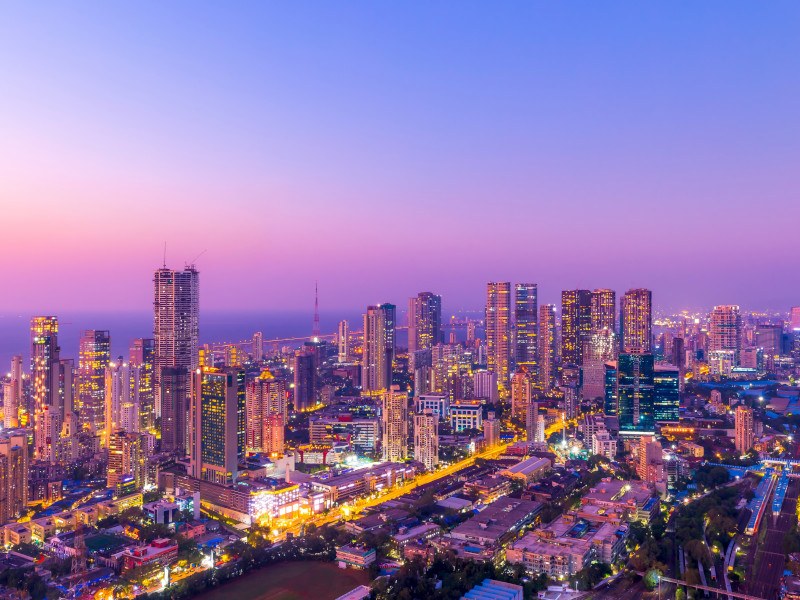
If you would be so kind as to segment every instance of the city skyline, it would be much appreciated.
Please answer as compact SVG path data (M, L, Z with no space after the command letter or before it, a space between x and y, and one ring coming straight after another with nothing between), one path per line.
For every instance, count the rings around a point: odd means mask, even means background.
M149 293L138 284L164 258L175 268L194 259L205 276L204 310L254 310L265 305L280 311L313 302L313 281L319 281L322 306L335 311L433 289L450 306L480 308L484 281L536 281L543 302L556 302L557 291L579 287L652 288L660 306L737 304L771 309L795 304L800 289L794 280L773 275L792 271L798 125L791 100L800 90L796 67L800 44L791 25L798 7L780 2L773 11L751 11L745 3L708 4L694 9L690 20L679 7L638 7L636 28L626 8L531 5L489 15L476 7L379 8L373 11L315 5L315 10L252 6L233 14L219 7L192 6L193 20L185 24L185 6L162 7L157 19L133 8L81 12L62 7L4 7L0 28L0 63L10 92L0 99L0 174L3 178L4 248L15 257L3 266L12 293L0 296L0 312L147 309ZM755 243L763 233L749 218L756 208L770 243ZM372 226L376 214L391 215L389 230ZM210 41L211 23L226 32Z
M249 600L280 596L329 600L640 598L742 597L751 600L800 600L800 283L797 276L800 55L800 3L708 0L702 3L365 3L174 2L0 5L0 256L0 597L23 599L168 600L230 595Z

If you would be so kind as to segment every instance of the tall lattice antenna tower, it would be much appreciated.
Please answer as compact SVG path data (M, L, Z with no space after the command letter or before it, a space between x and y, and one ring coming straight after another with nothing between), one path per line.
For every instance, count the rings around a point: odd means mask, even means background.
M71 572L72 575L79 575L85 573L87 570L87 548L85 543L83 527L81 526L76 531L74 538L74 548L76 552L72 559Z
M319 283L315 282L315 298L314 313L312 333L312 337L319 337L320 335L319 307L318 298L318 284Z

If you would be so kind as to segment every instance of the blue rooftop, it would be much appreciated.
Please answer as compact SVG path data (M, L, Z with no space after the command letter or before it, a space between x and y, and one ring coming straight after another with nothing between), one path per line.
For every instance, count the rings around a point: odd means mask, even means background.
M482 583L474 587L463 596L461 600L522 600L523 596L523 588L520 586L488 579L485 579Z

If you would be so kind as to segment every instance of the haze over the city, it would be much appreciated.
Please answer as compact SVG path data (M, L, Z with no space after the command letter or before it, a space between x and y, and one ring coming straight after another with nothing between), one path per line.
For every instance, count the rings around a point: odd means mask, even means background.
M653 288L656 306L675 308L729 303L784 310L798 301L797 251L800 48L798 4L709 2L692 6L664 5L522 4L489 11L487 6L330 4L217 6L192 3L144 6L6 5L0 9L0 164L4 293L0 295L0 312L149 310L152 270L164 261L177 268L199 256L204 310L311 309L317 279L324 310L360 310L367 302L402 301L423 288L441 293L447 307L482 308L486 280L537 281L544 301L555 303L562 288Z

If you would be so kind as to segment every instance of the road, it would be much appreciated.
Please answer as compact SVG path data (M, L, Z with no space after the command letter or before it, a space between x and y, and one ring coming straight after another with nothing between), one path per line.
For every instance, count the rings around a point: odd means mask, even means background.
M488 449L442 469L422 474L402 486L394 487L377 497L358 500L354 504L332 508L327 514L309 518L295 524L284 530L276 540L285 539L287 534L298 535L304 527L313 524L318 527L338 521L344 518L352 518L364 510L384 503L409 493L418 487L422 486L454 474L475 464L475 460L496 458L505 452L509 445L503 444Z
M757 570L748 578L748 590L752 595L771 600L777 598L780 587L780 579L783 572L786 558L783 549L783 537L791 528L793 522L796 518L795 509L800 488L800 480L792 479L789 485L780 514L777 519L772 516L771 510L767 512L762 520L761 527L767 527L763 543L758 547L753 568ZM754 544L760 536L760 532L754 538Z

